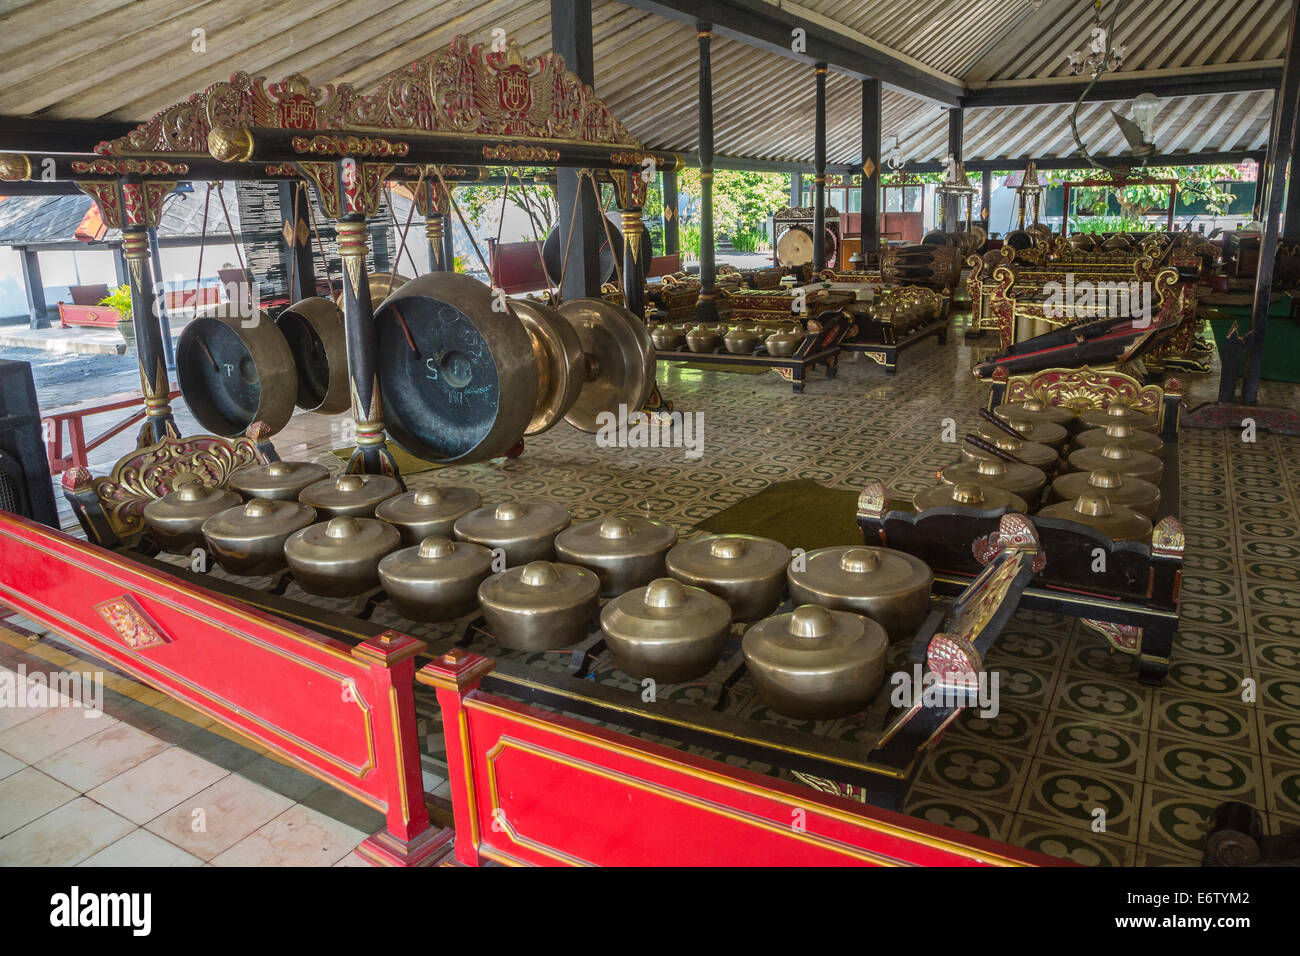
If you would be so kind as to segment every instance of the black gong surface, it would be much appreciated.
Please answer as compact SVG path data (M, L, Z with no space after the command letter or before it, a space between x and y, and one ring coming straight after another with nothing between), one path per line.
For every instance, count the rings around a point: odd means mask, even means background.
M223 436L240 435L255 419L261 399L261 386L257 367L245 343L233 329L217 319L199 317L189 322L178 341L175 354L178 385L188 407L205 430Z
M619 225L620 217L612 212L606 214L614 244L612 249L602 226L598 233L599 251L599 274L601 283L617 282L624 252L624 239ZM563 271L564 247L561 241L558 223L548 234L543 245L543 260L549 280L554 285L558 285ZM642 262L648 267L653 254L652 239L648 230L643 230L641 236ZM569 251L569 270L579 268L575 258L580 254L576 247Z
M318 408L325 399L330 384L330 367L325 347L320 337L309 321L292 311L285 311L276 321L292 352L298 376L298 388L295 403L299 408L312 409Z
M406 451L427 461L448 462L471 456L489 434L500 410L499 372L488 343L470 317L453 304L422 296L388 301L375 315L379 346L379 384L384 397L385 425L390 435ZM516 321L510 316L500 316L502 321Z

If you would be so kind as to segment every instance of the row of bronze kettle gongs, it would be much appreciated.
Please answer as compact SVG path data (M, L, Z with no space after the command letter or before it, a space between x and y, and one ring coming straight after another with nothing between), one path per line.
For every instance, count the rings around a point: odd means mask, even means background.
M1163 475L1163 462L1158 456L1164 444L1156 434L1157 420L1118 401L1103 409L1088 411L1076 419L1074 411L1033 400L1000 406L963 448L962 460L940 472L943 485L917 496L917 510L952 504L1013 510L1073 521L1101 530L1113 540L1148 540L1161 498L1159 485ZM1042 498L1049 472L1064 471L1051 482L1050 500L1060 502L1038 509L1032 507ZM1070 435L1069 426L1090 426L1074 435L1068 458L1060 453ZM1014 462L1003 461L993 449L1018 459ZM1018 438L1004 429L1006 425L1017 431Z
M752 622L773 613L788 590L797 610L759 622L746 633L746 658L764 699L787 716L825 717L855 712L867 704L883 680L884 650L889 638L909 637L927 610L933 576L914 558L881 548L829 548L797 556L772 539L742 535L709 536L680 542L668 524L637 517L612 517L571 526L566 510L545 502L511 502L483 509L470 489L432 487L402 494L380 476L344 476L312 482L299 495L304 501L258 497L215 512L201 522L202 537L217 561L234 575L270 574L287 567L308 593L337 598L380 588L399 614L413 620L452 620L479 608L501 645L524 650L559 649L587 638L601 598L612 598L599 613L606 641L620 668L631 676L673 682L700 676L716 665L733 621ZM239 500L235 491L190 485L171 494L213 508ZM441 528L416 522L420 508L463 512ZM149 522L157 540L170 550L186 550L193 540L167 536L157 520ZM266 530L260 539L235 533L259 524ZM276 471L294 470L311 473L311 468L279 462ZM804 664L790 667L791 653Z

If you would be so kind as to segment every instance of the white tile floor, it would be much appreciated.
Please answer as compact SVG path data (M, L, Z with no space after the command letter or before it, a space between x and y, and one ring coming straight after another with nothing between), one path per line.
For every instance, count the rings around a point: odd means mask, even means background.
M91 717L83 709L63 706L44 709L20 707L0 708L0 848L0 866L310 866L357 865L353 850L368 834L107 714ZM4 681L20 678L5 667Z

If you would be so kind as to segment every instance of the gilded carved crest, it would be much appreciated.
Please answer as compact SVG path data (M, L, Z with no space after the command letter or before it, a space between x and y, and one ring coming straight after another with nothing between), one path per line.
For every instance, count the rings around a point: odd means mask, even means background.
M1046 369L1028 376L1014 376L1008 379L1005 401L1018 402L1031 398L1037 398L1048 404L1069 407L1077 412L1097 408L1104 408L1117 399L1125 399L1133 409L1160 416L1163 410L1163 390L1157 385L1142 385L1135 379L1117 371L1095 370L1087 366L1076 369Z
M196 480L210 487L222 487L234 471L249 465L265 463L254 442L248 438L226 439L214 436L197 436L183 439L168 437L155 444L133 452L117 462L110 474L93 480L92 485L111 529L122 539L144 530L143 510L148 502L161 497L182 484Z
M384 77L370 92L362 94L349 84L316 86L299 73L274 83L241 72L168 108L123 137L99 144L95 151L106 156L169 154L208 156L208 135L214 127L270 128L308 132L420 132L640 147L603 101L564 65L563 58L552 52L528 59L513 40L499 50L457 36L449 45Z

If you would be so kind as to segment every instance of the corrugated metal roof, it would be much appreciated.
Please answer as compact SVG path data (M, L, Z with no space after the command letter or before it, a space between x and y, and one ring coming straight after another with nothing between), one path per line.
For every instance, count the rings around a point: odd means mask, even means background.
M0 18L0 114L142 120L239 69L277 79L301 71L318 83L347 81L361 88L463 34L486 40L499 26L532 54L551 47L549 4L499 0L224 0L9 0ZM972 84L1067 75L1066 54L1087 41L1094 5L1086 0L940 0L766 0ZM594 0L595 88L634 135L652 147L692 151L697 145L697 42L692 27L609 0ZM719 36L713 44L715 151L724 156L807 162L812 159L814 76L808 65ZM1276 61L1285 41L1288 0L1131 0L1119 22L1116 38L1129 47L1124 69L1162 69ZM1262 142L1272 94L1250 93L1169 100L1161 116L1176 116L1179 148L1219 151ZM1030 148L1050 157L1072 152L1064 106L968 110L965 156L1019 155ZM887 89L882 126L887 143L897 133L910 159L938 160L946 151L945 112L934 104ZM841 164L859 161L860 83L833 70L828 79L828 161ZM1096 128L1089 148L1104 153L1106 107L1088 106L1082 125ZM194 30L203 30L203 52L197 52Z

